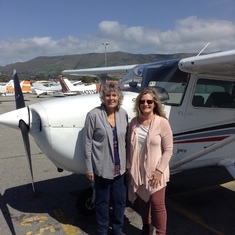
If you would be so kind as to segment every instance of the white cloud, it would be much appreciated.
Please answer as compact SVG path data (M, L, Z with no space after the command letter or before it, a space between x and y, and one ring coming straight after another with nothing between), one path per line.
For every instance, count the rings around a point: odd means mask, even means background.
M207 20L198 19L197 17L189 17L189 18L178 20L174 29L163 32L157 29L151 29L143 27L129 27L122 25L120 25L116 22L103 22L99 25L100 33L103 37L109 37L115 44L123 46L119 50L134 52L133 49L138 49L137 53L142 51L148 53L167 53L190 52L199 52L209 41L211 43L207 50L211 51L226 50L235 48L235 26L234 22L214 20L211 19Z
M17 39L8 39L0 41L0 65L5 65L11 63L29 60L39 56L53 56L60 55L79 54L95 52L103 52L104 48L101 43L104 42L109 42L107 49L108 52L117 51L121 51L133 53L165 53L163 54L186 52L199 52L208 42L212 43L207 47L206 52L235 49L235 24L230 21L209 19L205 20L194 16L183 19L177 21L174 28L166 31L162 31L156 29L139 26L130 27L121 24L116 21L102 21L98 26L98 33L95 35L87 35L87 39L70 36L56 40L50 37L40 37Z

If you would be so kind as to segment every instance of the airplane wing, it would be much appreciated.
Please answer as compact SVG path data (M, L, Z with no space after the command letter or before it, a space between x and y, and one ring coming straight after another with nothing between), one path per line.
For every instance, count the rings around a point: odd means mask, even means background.
M67 75L76 75L74 76L81 75L91 75L99 77L102 85L103 83L104 85L107 74L114 73L126 73L128 72L136 66L137 66L137 64L135 65L128 65L116 66L106 67L92 68L82 69L70 70L66 70L62 71L62 74Z
M35 91L38 97L41 95L47 94L47 91L43 90L42 90L35 88Z
M92 68L82 69L70 70L66 70L62 71L62 74L77 75L91 75L89 74L97 75L101 75L111 73L119 73L128 72L137 65L124 65L122 66L114 66L108 67Z
M210 74L235 76L235 50L229 50L231 51L227 51L205 55L196 56L183 59L179 61L178 65L180 70L185 71L183 72L193 73Z

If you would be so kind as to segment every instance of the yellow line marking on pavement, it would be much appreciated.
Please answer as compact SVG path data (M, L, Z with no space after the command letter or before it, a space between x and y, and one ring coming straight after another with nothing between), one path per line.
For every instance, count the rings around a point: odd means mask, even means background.
M68 217L67 219L64 213L61 209L57 208L58 209L54 209L53 211L55 215L57 220L59 221L63 229L67 235L75 235L79 234L79 230L75 227L70 224L68 224L72 222L71 218L69 221Z
M45 231L50 231L51 233L55 233L55 229L51 226L43 228L42 228L38 231L40 232L34 235L43 235ZM33 235L33 232L31 231L29 232L27 232L26 235Z
M43 223L47 220L49 219L45 216L33 216L35 217L31 217L26 219L21 222L21 225L24 226L32 226L32 224L34 221L38 221L39 223Z
M32 226L33 221L34 222L44 223L49 219L45 216L34 216L29 218L28 218L22 221L21 224L23 226ZM38 235L43 235L45 231L50 231L51 233L55 233L55 230L53 226L46 226L48 227L41 228L39 229L39 233L35 234ZM27 235L33 235L33 231L30 231L25 234Z
M218 231L212 227L204 223L199 217L194 214L183 208L177 203L172 201L172 198L175 198L183 196L188 196L192 195L196 193L209 191L217 188L221 186L231 190L235 191L235 180L219 185L216 185L208 187L192 190L190 192L186 192L178 193L169 197L168 196L169 203L168 201L169 206L170 206L179 213L192 220L196 222L210 231L214 234L219 235L224 235L222 232Z
M188 218L192 220L193 221L194 221L203 227L204 227L214 234L219 235L225 235L219 231L218 231L212 227L204 223L199 217L178 205L176 202L172 202L171 198L170 200L168 199L169 200L168 202L169 206L173 208L175 210L180 214L183 215Z

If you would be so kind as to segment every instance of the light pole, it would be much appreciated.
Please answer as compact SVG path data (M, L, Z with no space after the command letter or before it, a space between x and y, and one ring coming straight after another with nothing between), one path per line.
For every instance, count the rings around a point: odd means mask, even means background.
M105 65L107 68L107 62L106 51L106 47L110 44L107 42L102 42L102 44L105 48Z

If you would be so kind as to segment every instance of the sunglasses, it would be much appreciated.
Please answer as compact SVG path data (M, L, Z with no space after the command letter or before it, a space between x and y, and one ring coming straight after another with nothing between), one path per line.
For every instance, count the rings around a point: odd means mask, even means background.
M146 101L147 103L148 104L153 104L154 101L152 100L141 100L140 99L139 104L145 104Z

